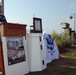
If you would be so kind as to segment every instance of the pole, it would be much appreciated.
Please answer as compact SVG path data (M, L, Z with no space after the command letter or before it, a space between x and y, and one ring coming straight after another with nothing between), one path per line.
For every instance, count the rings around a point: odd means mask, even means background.
M75 12L74 14L74 31L75 29Z
M4 0L1 0L2 6L2 13L4 16Z

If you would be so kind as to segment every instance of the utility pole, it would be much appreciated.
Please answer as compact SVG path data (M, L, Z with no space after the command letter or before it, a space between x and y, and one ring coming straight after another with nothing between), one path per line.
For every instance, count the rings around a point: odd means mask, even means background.
M74 14L74 29L76 33L75 22L75 12Z
M2 13L4 16L4 0L1 0L2 6Z
M76 33L76 28L75 25L76 21L75 17L76 19L75 13L71 15L70 18L71 19L75 18L74 19L74 29Z

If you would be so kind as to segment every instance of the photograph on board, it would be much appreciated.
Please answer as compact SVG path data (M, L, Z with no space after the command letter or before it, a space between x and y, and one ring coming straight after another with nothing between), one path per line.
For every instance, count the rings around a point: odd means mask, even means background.
M22 37L8 37L6 38L7 46L7 53L8 61L8 65L10 65L18 63L24 61L26 61L25 52L24 46L23 39Z

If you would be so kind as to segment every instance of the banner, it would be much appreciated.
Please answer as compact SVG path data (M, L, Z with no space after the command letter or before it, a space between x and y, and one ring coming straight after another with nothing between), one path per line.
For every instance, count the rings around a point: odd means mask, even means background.
M23 38L21 37L8 37L6 38L7 46L7 53L8 61L8 65L16 64L17 63L21 62L26 61L25 52L24 47Z
M60 58L59 57L59 51L54 39L52 38L50 34L47 34L46 32L44 33L43 34L43 40L44 48L46 51L46 63L48 63L52 62L52 60Z

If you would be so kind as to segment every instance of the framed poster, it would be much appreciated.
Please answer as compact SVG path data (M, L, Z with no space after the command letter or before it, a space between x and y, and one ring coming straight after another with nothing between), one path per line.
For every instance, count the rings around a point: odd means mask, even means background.
M34 31L35 32L42 33L42 19L40 18L33 18Z
M10 65L18 63L24 61L26 61L25 52L23 40L23 37L6 37L7 49L7 53L8 61L8 65Z

